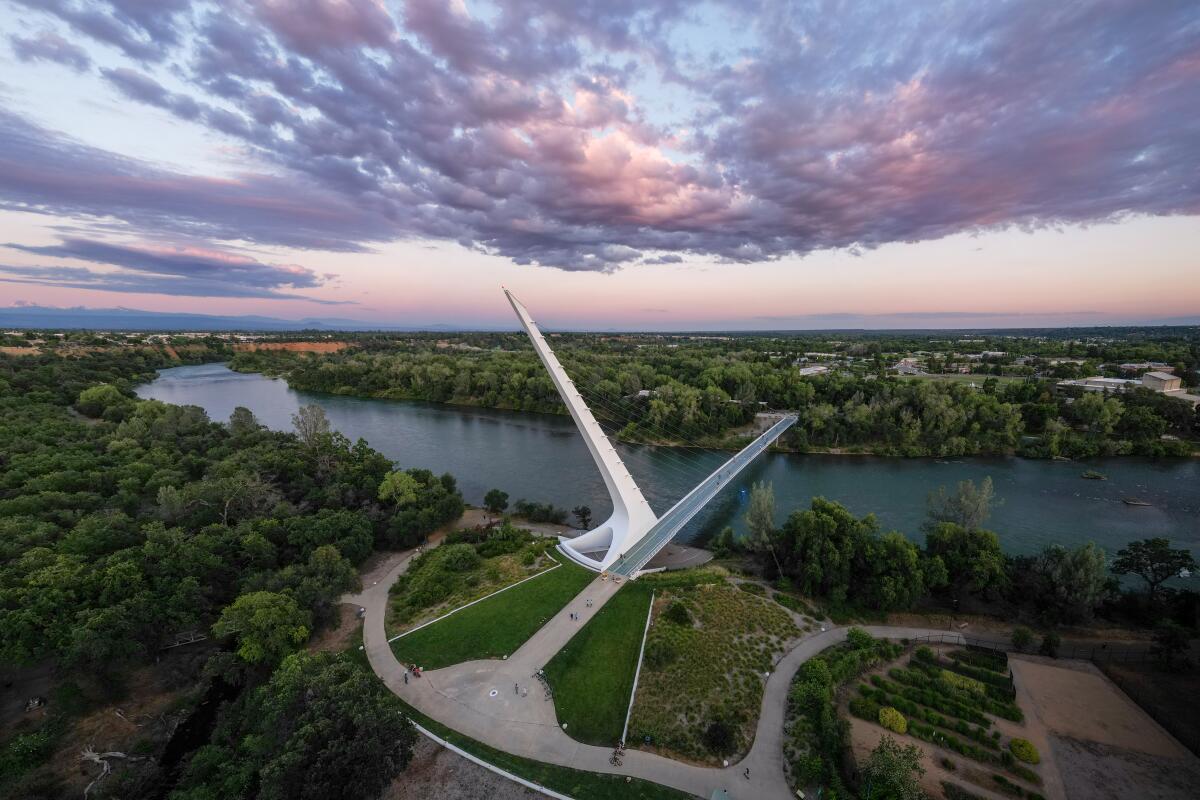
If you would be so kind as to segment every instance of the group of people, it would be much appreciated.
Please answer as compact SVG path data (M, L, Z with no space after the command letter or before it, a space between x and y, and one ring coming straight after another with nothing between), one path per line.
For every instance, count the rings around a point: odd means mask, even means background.
M581 619L581 615L576 612L569 612L569 618L573 621L578 621ZM585 605L587 608L591 608L594 602L590 599L585 599Z
M421 677L421 667L414 665L410 668L406 667L403 677L404 682L407 686L409 680L410 671L413 677Z

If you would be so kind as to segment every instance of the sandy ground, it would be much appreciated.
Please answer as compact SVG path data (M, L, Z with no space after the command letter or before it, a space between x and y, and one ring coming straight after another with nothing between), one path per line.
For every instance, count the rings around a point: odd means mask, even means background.
M1102 673L1089 662L1054 662L1034 657L1018 657L1010 662L1031 730L1044 729L1049 746L1041 751L1056 768L1067 800L1085 800L1134 797L1179 800L1196 797L1200 778L1200 761L1172 737ZM1040 742L1032 736L1028 737L1041 748Z
M379 800L502 800L543 797L537 793L481 767L421 736L414 748L414 757L408 768L380 795Z
M976 794L989 800L1006 800L1007 796L981 787L977 782L962 781L962 773L967 770L981 775L984 781L990 773L982 776L984 765L978 770L970 769L976 762L949 751L908 736L899 737L889 733L903 745L916 744L922 751L921 763L926 771L921 780L921 786L931 798L943 798L941 781L949 780ZM877 747L883 735L888 732L878 725L847 715L851 722L850 731L851 748L856 763L863 764L873 749ZM942 767L940 761L946 757L956 765L955 771L951 772Z
M0 346L0 353L12 356L18 356L33 355L41 352L37 347L27 346Z
M1049 731L1057 735L1129 749L1152 755L1181 759L1191 758L1191 754L1147 715L1097 669L1089 664L1082 664L1083 668L1065 668L1029 658L1012 658L1010 662L1018 687L1028 692L1039 717Z

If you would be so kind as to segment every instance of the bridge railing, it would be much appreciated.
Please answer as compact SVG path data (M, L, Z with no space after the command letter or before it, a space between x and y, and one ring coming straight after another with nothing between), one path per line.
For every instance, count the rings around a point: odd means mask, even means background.
M706 478L660 517L643 538L632 547L611 571L631 577L656 555L686 523L690 521L719 490L748 464L771 445L785 431L798 420L794 415L785 416Z

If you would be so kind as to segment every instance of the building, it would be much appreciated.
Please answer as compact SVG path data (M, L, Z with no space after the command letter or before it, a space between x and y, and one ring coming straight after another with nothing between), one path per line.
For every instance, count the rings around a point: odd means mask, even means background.
M1129 362L1120 364L1118 367L1122 372L1141 372L1150 371L1173 372L1174 367L1162 362L1145 361L1147 362Z
M1167 393L1181 391L1182 387L1181 382L1181 378L1170 373L1159 371L1151 371L1142 375L1141 381L1142 385L1154 391Z
M829 367L820 365L815 365L813 366L806 366L798 370L798 374L803 377L806 376L813 376L827 373L829 371Z
M1076 380L1064 380L1059 382L1059 387L1069 387L1080 388L1086 391L1116 392L1134 388L1141 385L1141 381L1136 379L1112 378L1095 376Z

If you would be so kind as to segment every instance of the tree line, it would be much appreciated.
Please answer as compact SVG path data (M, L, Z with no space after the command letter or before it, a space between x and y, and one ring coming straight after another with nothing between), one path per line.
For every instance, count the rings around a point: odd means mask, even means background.
M1118 551L1110 563L1106 552L1090 542L1072 548L1054 544L1031 556L1005 555L996 532L986 529L994 492L989 478L978 484L965 480L949 493L943 489L930 495L923 548L898 531L881 532L875 516L856 517L841 504L814 497L809 508L792 511L780 526L777 522L772 486L755 484L746 511L747 537L739 540L728 527L711 544L718 556L747 551L756 554L765 574L783 588L825 601L837 614L852 609L888 612L935 606L992 613L1046 627L1090 623L1097 614L1160 628L1163 637L1178 639L1181 628L1200 628L1200 593L1173 587L1171 579L1198 568L1193 553L1162 538L1134 541ZM1140 578L1144 591L1124 589L1120 577Z
M796 451L857 451L899 456L1017 454L1034 457L1082 457L1129 454L1159 456L1191 454L1200 435L1200 412L1184 401L1140 388L1113 398L1097 394L1073 396L1058 389L1055 379L1031 378L1003 383L981 375L978 389L961 383L890 377L880 356L824 375L804 376L794 358L802 353L803 343L747 337L668 340L652 336L560 336L552 344L594 413L626 440L730 446L742 440L738 432L763 408L796 410L800 421L780 439L779 446ZM513 335L492 334L485 340L466 336L450 341L428 338L368 339L361 347L320 355L267 351L238 354L230 363L234 369L281 375L296 389L387 399L413 400L548 413L566 413L554 387L528 343Z

